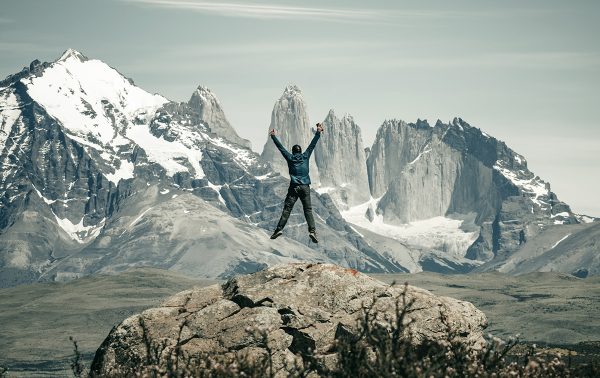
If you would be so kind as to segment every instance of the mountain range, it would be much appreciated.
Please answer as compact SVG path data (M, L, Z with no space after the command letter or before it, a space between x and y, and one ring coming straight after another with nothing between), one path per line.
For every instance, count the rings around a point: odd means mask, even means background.
M360 128L349 114L339 117L332 109L322 121L326 130L315 150L311 168L313 206L321 243L310 243L300 205L296 207L282 238L273 241L268 238L278 219L289 180L285 163L264 131L266 142L261 155L252 151L249 141L240 137L229 122L215 93L199 85L187 102L176 102L141 89L111 66L69 48L58 60L46 64L37 60L0 83L0 287L39 281L67 280L101 272L116 272L139 266L166 268L200 278L224 278L255 271L279 262L310 261L333 263L367 272L416 272L425 270L448 273L495 270L517 273L535 270L557 270L581 276L599 273L598 219L576 214L550 190L550 185L528 170L526 159L495 138L459 118L432 126L422 119L410 124L396 119L383 122L371 147L365 149ZM283 145L308 144L313 132L300 88L290 84L273 106L270 128L276 128Z

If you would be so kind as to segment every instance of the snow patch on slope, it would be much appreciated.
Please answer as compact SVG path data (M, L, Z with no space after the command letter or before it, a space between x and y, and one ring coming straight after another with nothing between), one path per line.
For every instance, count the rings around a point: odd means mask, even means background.
M576 215L577 218L580 222L585 223L591 223L597 220L595 219L597 218L589 216L585 215Z
M220 191L223 186L224 185L216 185L208 181L208 185L207 186L217 193L219 201L226 207L227 207L227 205L225 201L220 192Z
M542 248L538 248L533 250L528 250L526 253L524 250L520 250L515 253L508 258L497 270L503 273L514 273L516 269L523 265L540 258L547 252L557 247L561 243L567 239L573 233L568 233L556 242L551 246L546 245ZM546 271L550 270L546 262L546 268L540 271Z
M534 178L528 179L519 178L515 172L505 167L501 161L498 161L494 166L495 169L525 193L529 195L531 200L540 207L544 208L548 205L540 199L540 197L549 195L549 190L546 186L546 183L536 176Z
M12 91L6 89L0 92L0 153L3 149L6 141L13 125L17 120L21 113L20 106L16 97Z
M112 182L117 185L121 179L126 180L124 179L129 179L134 178L134 164L126 160L120 160L119 168L116 168L114 173L105 173L106 178Z
M131 139L145 151L149 160L160 165L166 170L168 175L173 175L179 172L189 172L189 168L185 166L185 162L188 162L194 170L194 178L204 178L204 173L199 163L202 159L202 152L198 147L192 148L184 145L181 141L177 140L170 142L162 138L158 138L151 133L147 125L134 125L127 130L127 137Z
M328 194L336 190L338 188L329 186L327 187L321 187L314 189L317 193L322 194Z
M247 172L250 167L258 161L257 155L249 149L243 148L220 137L214 137L203 131L202 125L185 122L161 122L159 118L152 121L154 126L158 126L158 130L166 130L175 140L171 142L161 137L154 136L146 124L132 126L126 130L127 137L144 149L150 160L164 167L170 176L178 172L188 172L190 164L194 171L190 173L197 178L203 178L204 174L199 163L202 159L202 150L208 144L230 152L234 161Z
M255 163L258 160L255 154L249 149L245 149L237 147L228 142L224 139L219 137L215 138L206 135L206 139L216 146L226 149L232 152L235 161L241 166L247 169L251 165Z
M432 148L427 146L429 146L429 144L428 144L424 146L423 151L419 153L417 157L412 161L408 163L408 165L412 165L418 161L423 155L428 153L432 151Z
M32 184L32 186L36 192L39 197L47 204L50 205L56 202L56 200L51 200L47 198L38 190L36 186Z
M135 220L130 223L129 228L131 228L139 221L140 221L145 214L153 208L151 207L149 207L149 208L142 212Z
M98 235L105 224L106 218L102 219L96 226L83 226L84 217L76 224L72 223L68 218L62 219L60 218L53 212L57 223L62 230L65 231L70 238L82 244L88 241L95 239Z
M262 181L274 176L274 174L273 172L269 172L263 175L255 176L256 179Z
M341 212L342 217L348 222L383 236L397 240L406 244L421 248L445 251L445 257L459 260L463 259L469 246L477 239L479 232L466 232L461 229L463 221L440 216L424 220L416 221L401 225L384 224L383 215L377 214L375 210L380 199L372 199L369 201ZM373 215L373 221L369 221L365 214L370 208Z
M568 238L571 234L572 233L570 233L566 235L555 243L550 249L554 249L555 248L562 242Z

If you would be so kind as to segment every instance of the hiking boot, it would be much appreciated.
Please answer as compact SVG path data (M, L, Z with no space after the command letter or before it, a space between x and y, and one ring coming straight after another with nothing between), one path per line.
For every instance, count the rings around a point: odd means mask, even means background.
M317 236L315 231L311 231L310 233L309 231L309 236L312 242L317 243L318 243L318 241Z
M270 239L275 239L282 235L282 231L280 230L275 230L273 234L271 235Z

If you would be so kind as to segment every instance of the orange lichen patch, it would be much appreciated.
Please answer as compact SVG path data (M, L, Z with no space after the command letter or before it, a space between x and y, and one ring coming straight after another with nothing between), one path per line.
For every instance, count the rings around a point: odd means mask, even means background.
M352 274L353 276L357 276L359 273L359 271L355 269L351 268L343 268L335 265L318 263L314 264L310 263L312 264L305 265L307 269L313 267L318 267L322 270L326 270L333 271L337 272L339 274L343 273L343 272Z

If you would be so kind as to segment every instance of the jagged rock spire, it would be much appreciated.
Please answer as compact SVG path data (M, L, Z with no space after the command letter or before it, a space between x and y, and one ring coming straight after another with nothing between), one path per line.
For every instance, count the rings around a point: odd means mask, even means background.
M366 165L365 153L360 128L349 114L344 115L340 120L332 108L323 122L325 130L321 138L320 144L315 150L315 160L321 176L321 186L327 189L339 208L344 208L366 202L370 197Z
M298 144L304 149L309 145L314 133L310 124L304 99L300 90L296 85L290 84L284 90L283 94L277 101L274 106L271 117L271 122L268 130L275 129L277 133L277 136L283 145L290 150L293 145ZM272 164L276 172L280 172L283 176L288 177L288 168L285 161L269 137L266 142L261 156L263 160ZM318 168L311 157L310 171L310 175L313 186L317 186L320 182Z
M251 142L240 137L227 119L220 103L215 94L208 88L204 86L199 86L188 101L188 105L198 112L202 120L208 124L210 131L219 136L248 148L251 148Z

